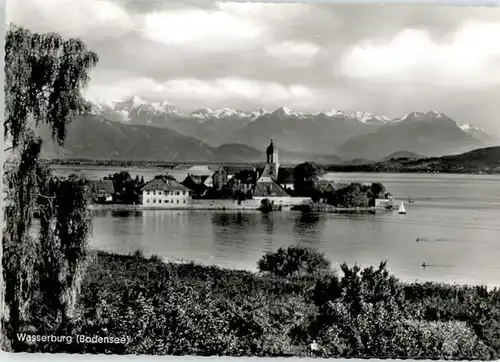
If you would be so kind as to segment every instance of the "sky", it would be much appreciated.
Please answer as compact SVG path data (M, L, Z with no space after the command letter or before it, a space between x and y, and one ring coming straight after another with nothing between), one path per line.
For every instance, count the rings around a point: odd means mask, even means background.
M36 32L56 32L65 37L78 37L100 56L99 64L91 73L91 83L85 94L91 99L116 100L136 95L154 101L166 101L182 109L215 108L227 107L245 110L259 108L272 109L284 106L301 111L314 112L330 110L365 111L396 118L413 111L441 111L461 123L470 123L500 136L500 7L460 7L429 5L363 5L244 3L202 0L11 0L7 3L7 20Z

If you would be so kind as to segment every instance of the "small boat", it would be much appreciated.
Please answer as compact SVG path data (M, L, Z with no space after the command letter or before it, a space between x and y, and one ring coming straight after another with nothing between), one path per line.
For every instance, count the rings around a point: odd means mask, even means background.
M414 203L414 201L411 197L410 195L408 198L408 203L411 203L409 204Z
M425 260L422 264L422 267L425 268L427 267L427 263L426 265Z
M406 212L403 202L401 202L398 212L400 214L406 214Z

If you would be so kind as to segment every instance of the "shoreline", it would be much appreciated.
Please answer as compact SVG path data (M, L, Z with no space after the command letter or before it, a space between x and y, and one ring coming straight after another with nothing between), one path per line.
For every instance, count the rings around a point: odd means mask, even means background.
M43 160L51 167L55 167L59 166L68 167L100 167L123 168L152 169L157 169L166 168L175 171L179 166L202 165L208 165L212 166L221 165L237 165L255 167L259 163L250 163L239 162L233 163L229 162L221 164L210 162L182 162L128 161L105 160L101 161L79 160L64 162L57 162L60 160ZM500 175L500 169L493 167L462 169L458 167L449 170L443 169L436 170L430 169L418 169L390 167L385 168L379 166L376 168L371 165L360 166L356 165L324 165L326 172L339 173L371 173L375 174L379 173L402 174L442 174L465 175ZM295 165L288 165L285 167L292 167Z
M146 206L141 204L139 205L111 204L106 204L102 205L98 204L92 204L88 207L93 211L206 211L210 210L219 211L259 211L259 208L252 206L236 205L228 207L222 206L196 205L187 206L181 207L160 207ZM291 206L283 207L283 211L291 211Z
M169 210L173 211L196 210L205 211L209 210L222 211L261 211L256 207L246 207L242 205L234 206L233 207L196 205L181 207L160 207L146 206L141 204L137 205L117 204L92 204L88 207L93 211L162 211ZM340 208L325 204L303 204L305 205L285 206L280 210L274 210L271 212L288 211L322 213L361 213L372 214L376 212L390 212L395 210L389 210L382 208L371 207L365 208Z

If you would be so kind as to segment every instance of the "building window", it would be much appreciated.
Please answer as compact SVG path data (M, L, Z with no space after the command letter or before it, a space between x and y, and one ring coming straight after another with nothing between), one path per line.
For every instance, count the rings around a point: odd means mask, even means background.
M148 204L150 200L148 199L146 199L146 201Z
M177 204L179 204L179 200L177 200Z
M156 203L156 199L153 199L153 203Z
M162 195L162 191L158 191L158 195Z
M162 203L162 200L160 199L159 198L158 203Z
M184 205L186 202L186 200L183 200Z
M183 190L182 195L185 195L187 193L184 191Z
M165 203L169 203L169 200L165 200Z
M178 190L176 193L176 195L179 195L180 194Z
M150 191L146 191L146 194L149 195L150 193Z
M174 200L169 201L172 203L174 203Z

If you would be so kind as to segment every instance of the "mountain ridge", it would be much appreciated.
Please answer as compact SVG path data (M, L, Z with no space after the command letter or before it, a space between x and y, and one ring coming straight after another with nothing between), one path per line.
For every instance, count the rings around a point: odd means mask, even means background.
M93 102L93 112L104 117L129 124L140 124L170 129L187 136L198 139L214 147L229 143L241 143L260 150L266 146L270 138L274 138L281 144L290 145L290 151L317 154L337 154L349 140L375 133L379 129L410 120L427 123L440 122L447 119L456 124L469 138L463 137L455 132L457 136L456 143L463 143L454 149L471 149L480 145L475 142L471 142L470 138L480 140L483 146L500 144L498 140L482 129L469 124L460 125L439 111L419 112L411 112L401 117L392 119L386 116L362 111L348 111L334 110L315 112L300 112L284 106L271 110L262 109L250 111L245 111L228 108L215 109L205 108L181 112L168 102L148 102L136 96L122 101L106 102ZM362 154L348 154L346 158L367 158ZM379 152L385 156L396 151L396 149L386 149ZM450 148L446 148L433 152L439 154L445 154ZM424 133L416 135L422 139L430 135Z
M63 147L59 147L52 139L48 126L44 125L39 127L38 132L44 141L42 145L42 159L93 159L97 160L166 161L249 162L265 162L265 152L243 144L235 143L225 144L217 147L213 147L192 137L185 136L175 131L165 128L160 128L144 125L133 125L109 120L103 117L92 115L78 116L68 126L66 139ZM341 159L334 155L302 154L281 150L280 158L283 162L298 163L307 161L326 162L336 162Z
M213 161L232 162L265 160L264 151L272 137L280 149L280 156L284 162L298 162L302 161L358 163L362 160L378 161L396 152L408 152L428 157L456 153L494 144L496 141L480 128L468 124L459 126L453 119L437 111L423 112L412 112L400 118L391 120L387 117L359 111L347 116L348 112L334 110L312 114L301 113L285 106L272 111L262 109L251 112L246 112L225 108L219 110L199 109L189 113L178 111L170 102L147 102L137 96L121 101L92 103L92 113L78 117L76 124L70 124L65 147L60 148L51 141L49 136L45 133L44 152L46 157L86 158L90 157L131 159Z

